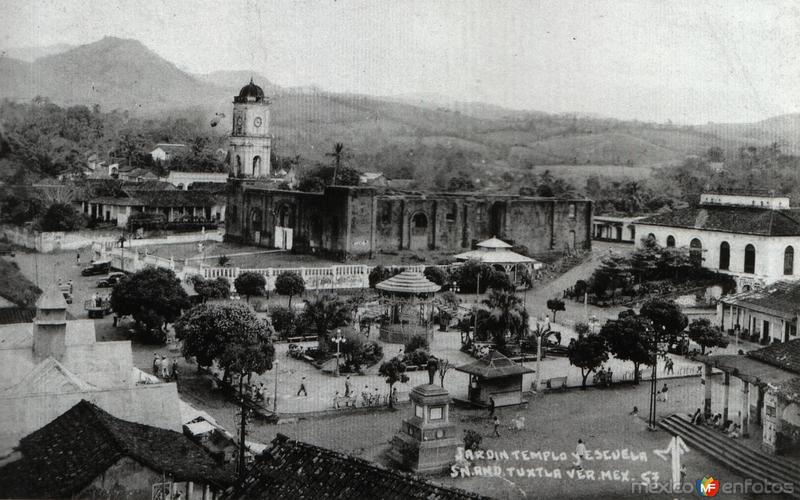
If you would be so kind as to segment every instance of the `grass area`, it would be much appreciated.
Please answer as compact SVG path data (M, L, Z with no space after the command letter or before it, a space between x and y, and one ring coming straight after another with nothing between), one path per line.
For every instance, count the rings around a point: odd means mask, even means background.
M16 262L0 258L0 297L5 299L21 307L32 307L35 303L42 290L24 276L21 272Z

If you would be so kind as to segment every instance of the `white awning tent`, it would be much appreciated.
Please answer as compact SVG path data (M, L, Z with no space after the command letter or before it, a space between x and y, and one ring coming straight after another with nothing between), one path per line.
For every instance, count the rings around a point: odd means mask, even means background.
M510 250L513 246L494 237L477 244L478 249L455 255L455 259L463 261L474 260L488 264L494 267L502 267L507 274L514 276L516 282L516 274L517 266L524 267L531 275L534 270L542 268L543 264L535 259L519 254Z

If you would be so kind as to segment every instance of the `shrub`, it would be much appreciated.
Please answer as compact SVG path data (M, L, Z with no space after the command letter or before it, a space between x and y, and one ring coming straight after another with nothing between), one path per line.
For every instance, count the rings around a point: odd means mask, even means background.
M73 206L67 203L53 203L47 209L41 218L40 224L42 231L71 231L79 229L85 226L85 220L81 214L77 212Z
M515 289L509 277L506 272L495 270L490 274L487 285L487 288L499 290L509 291Z
M439 267L433 266L429 266L424 269L423 274L428 280L442 287L446 287L449 283L448 282L448 274L443 270Z
M418 349L429 350L429 343L425 335L414 335L407 341L404 347L405 352L412 352Z
M482 441L482 435L476 431L471 429L465 431L463 440L464 442L464 448L467 450L476 451L480 449L480 445Z
M283 338L291 336L295 333L297 316L294 310L287 307L276 307L271 310L270 318L271 323L276 332Z

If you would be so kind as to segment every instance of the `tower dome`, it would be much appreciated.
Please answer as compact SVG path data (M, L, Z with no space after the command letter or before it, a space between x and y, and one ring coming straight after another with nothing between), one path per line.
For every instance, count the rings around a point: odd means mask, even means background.
M262 88L254 84L252 77L248 84L241 88L239 95L234 99L234 102L259 102L263 101L264 97L264 92Z

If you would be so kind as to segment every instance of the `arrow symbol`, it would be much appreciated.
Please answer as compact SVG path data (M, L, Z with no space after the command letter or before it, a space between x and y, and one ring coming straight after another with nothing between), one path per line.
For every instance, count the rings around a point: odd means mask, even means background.
M680 457L690 450L681 437L675 435L670 441L667 447L661 450L654 450L654 454L663 460L671 462L672 476L672 483L675 488L679 487L680 483L680 469L681 471Z

